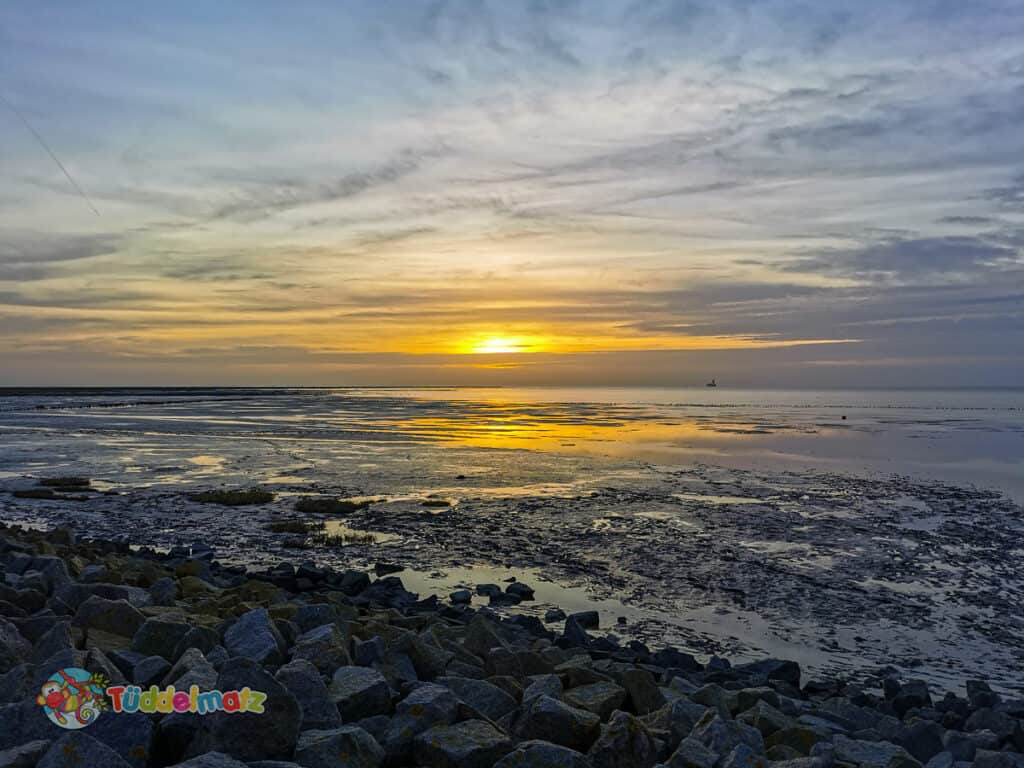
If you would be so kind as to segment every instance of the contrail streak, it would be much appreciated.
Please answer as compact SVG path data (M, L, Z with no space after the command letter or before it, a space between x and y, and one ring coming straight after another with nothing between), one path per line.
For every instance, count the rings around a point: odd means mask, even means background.
M0 92L0 99L19 119L36 140L43 148L62 172L72 186L95 214L99 217L99 212L89 197L71 175L55 154L42 136L19 110Z

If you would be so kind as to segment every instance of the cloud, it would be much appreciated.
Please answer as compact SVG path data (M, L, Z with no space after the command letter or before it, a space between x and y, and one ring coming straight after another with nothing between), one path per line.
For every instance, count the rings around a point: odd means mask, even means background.
M856 248L831 250L810 257L797 259L783 267L788 272L813 273L874 282L919 280L960 275L972 276L978 273L1001 270L1017 265L1019 258L1019 249L994 243L982 238L962 236L948 236L888 240Z
M9 235L0 245L0 280L25 282L45 279L59 271L61 265L83 260L115 251L121 238L111 234L67 235L54 235L23 232Z

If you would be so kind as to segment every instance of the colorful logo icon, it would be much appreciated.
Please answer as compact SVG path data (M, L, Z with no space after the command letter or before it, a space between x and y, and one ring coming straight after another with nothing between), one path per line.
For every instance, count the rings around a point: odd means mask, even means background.
M105 693L108 682L102 675L94 674L79 668L65 668L55 673L42 685L40 694L35 701L43 708L46 715L54 724L66 729L81 729L94 722L108 705L105 697Z

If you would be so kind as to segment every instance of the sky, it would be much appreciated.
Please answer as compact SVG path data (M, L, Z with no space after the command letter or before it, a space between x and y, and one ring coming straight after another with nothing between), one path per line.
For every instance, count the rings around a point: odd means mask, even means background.
M776 387L1015 386L1024 378L1024 4L1014 1L571 0L154 3L9 0L0 9L0 385L435 385L700 385L714 376L721 385Z

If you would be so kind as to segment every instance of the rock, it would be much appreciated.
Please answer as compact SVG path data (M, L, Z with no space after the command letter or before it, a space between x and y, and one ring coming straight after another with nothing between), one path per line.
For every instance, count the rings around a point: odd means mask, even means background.
M493 768L590 768L591 763L584 755L571 749L544 741L536 740L522 742L516 746L514 750L495 764Z
M717 760L717 755L697 739L689 738L684 738L679 744L677 748L669 758L666 764L669 768L713 768Z
M833 740L836 760L869 768L920 768L920 763L900 746L886 742L876 742L851 739L842 735L836 735Z
M391 719L384 733L382 742L389 764L400 764L411 759L413 742L416 736L434 727L454 724L457 718L460 703L454 693L446 687L431 683L427 683L418 687L397 704L395 715Z
M209 690L215 686L218 673L199 650L193 648L186 651L163 677L163 685L173 685L179 690L188 690L189 686L193 684L198 685L201 690Z
M97 633L103 633L103 640L98 641L104 649L127 645L145 621L143 614L126 600L122 599L111 600L93 594L80 605L72 620L72 626L84 628L87 638L97 637ZM110 641L110 636L124 639Z
M954 768L956 761L952 753L944 751L939 753L934 756L925 764L925 768Z
M640 715L645 715L658 710L666 704L665 697L658 686L654 677L649 671L637 668L632 668L624 671L620 676L620 682L627 693L627 704L634 713Z
M481 658L488 657L492 648L504 647L505 644L498 635L493 621L482 614L478 613L467 626L463 644L467 650Z
M174 606L178 596L178 591L177 582L172 577L161 577L150 586L149 592L153 605L160 606Z
M571 706L586 710L595 714L603 721L607 721L613 712L621 706L625 699L626 693L625 689L612 682L601 681L588 685L573 688L563 694L563 700Z
M515 582L506 587L506 593L514 596L523 601L530 601L534 599L535 590L531 587L521 582Z
M617 711L602 729L600 735L587 753L594 768L650 768L657 762L658 752L658 744L648 729L639 719L625 712Z
M726 690L714 683L702 686L689 697L695 702L717 710L723 718L730 718L736 703L736 692Z
M544 623L554 623L562 621L566 618L566 613L560 607L546 610L544 617Z
M342 723L337 706L329 697L327 687L317 669L307 660L299 659L281 667L274 678L285 687L296 699L300 706L302 714L300 730L331 730L339 727Z
M296 640L292 653L292 660L306 660L312 663L320 672L329 675L340 667L352 664L344 637L338 627L333 623L319 626L299 636Z
M270 618L268 611L264 607L244 613L224 634L224 646L231 655L243 657L264 665L275 665L284 661L285 641Z
M197 626L190 628L174 649L173 654L169 659L173 661L178 659L189 649L195 648L200 651L213 663L210 655L214 649L219 646L220 636L216 631L207 627Z
M1017 753L1001 752L986 750L979 750L977 753L971 768L1024 768L1024 755Z
M306 768L378 768L384 760L384 750L371 735L361 728L349 725L330 730L309 730L301 733L295 750L295 762Z
M351 597L359 595L366 590L370 586L371 582L369 575L362 571L349 570L343 574L339 583L339 589L345 594Z
M578 648L584 648L588 647L592 639L574 615L570 615L565 622L562 635L560 639L563 647Z
M328 691L329 697L335 702L344 723L379 714L389 714L392 710L391 689L383 675L375 669L347 665L336 670Z
M414 749L417 763L432 768L490 768L512 750L512 743L506 735L490 724L479 720L468 720L454 725L436 726L416 736L414 740Z
M463 702L490 720L497 720L517 708L517 702L513 697L500 688L487 681L460 677L442 677L436 681L448 688Z
M758 701L755 705L738 715L736 719L755 727L766 738L776 732L795 725L792 719L765 701Z
M36 740L54 738L56 726L47 719L41 707L32 698L0 706L0 750L6 750ZM43 680L49 677L52 671L48 669L45 673L38 673L39 683L33 682L32 690L37 696Z
M667 725L672 743L677 743L691 734L696 726L710 710L709 709L686 698L680 698L669 706L667 716Z
M36 768L82 768L94 766L105 768L129 768L128 764L115 752L81 730L76 730L67 733L52 744L39 761Z
M462 589L451 592L449 596L450 601L454 604L470 604L472 600L472 593L466 589Z
M131 682L144 688L157 684L171 671L171 664L161 656L149 656L139 661L132 670L131 677Z
M180 763L176 764L170 768L251 768L258 763L243 763L225 754L218 752L210 752ZM270 768L275 761L261 761L260 764L266 768ZM294 763L278 763L282 768L295 765Z
M161 617L154 617L145 620L133 637L131 646L131 650L149 656L159 656L172 661L176 659L175 651L179 643L190 631L191 626L183 622Z
M386 652L386 646L383 639L377 635L365 641L361 641L357 637L354 641L354 662L360 666L371 666L384 659Z
M286 759L291 757L297 741L303 713L294 696L256 663L247 658L231 658L224 666L217 679L216 688L221 691L240 690L245 687L267 694L262 715L252 712L218 713L203 716L199 731L189 748L190 757L211 751L222 752L241 760L272 759Z
M903 728L901 734L893 741L905 749L917 760L922 763L926 763L933 757L943 751L943 740L944 730L941 725L933 721L919 720Z
M58 588L72 581L66 565L63 559L55 556L44 556L35 556L29 566L30 570L35 571L43 575L47 594L53 594Z
M598 629L600 624L599 613L594 610L571 613L568 618L574 619L583 629Z
M967 680L966 685L967 697L969 701L971 709L994 708L1000 703L1000 697L997 693L993 692L986 682L978 680Z
M742 722L726 720L710 710L694 728L691 737L696 739L713 751L721 755L727 754L740 744L747 744L756 754L763 755L765 750L764 740L758 730Z
M559 676L555 674L547 674L534 677L529 685L524 691L522 697L522 701L525 705L527 701L541 695L546 695L556 699L561 699L563 688L561 680Z
M927 684L922 680L911 680L901 686L891 702L893 708L899 717L903 717L906 712L912 708L930 708L933 704Z
M767 768L769 763L765 756L757 754L748 744L739 744L720 762L721 768Z
M808 756L816 743L829 739L831 735L804 724L796 724L777 730L765 739L765 744L769 747L782 745L794 749L802 755Z
M149 761L154 732L154 722L148 715L121 713L119 714L104 714L88 727L88 734L115 752L133 768L145 768Z
M39 694L34 685L35 669L33 665L26 663L17 666L0 676L0 704L19 702Z
M501 594L502 591L499 585L487 583L488 584L483 584L477 585L476 590L477 595L490 598Z
M34 768L53 742L49 739L39 739L0 752L0 768Z
M1010 738L1016 727L1016 721L1011 717L1001 712L986 707L975 711L966 721L964 728L968 733L979 731L992 731L1000 741Z
M60 652L74 648L74 644L70 629L70 623L66 621L58 621L40 637L32 650L32 661L37 664L42 663Z
M950 752L953 756L955 761L965 761L969 762L973 760L977 749L976 744L964 734L956 731L947 731L943 736L943 744L944 750Z
M22 636L17 627L9 621L0 616L0 672L5 672L27 661L32 654L32 644Z
M771 681L780 681L788 683L796 688L800 687L801 670L797 663L789 660L771 659L767 659L755 662L731 667L730 673L740 678L745 678L761 686Z
M523 710L516 726L517 733L524 740L538 739L565 746L580 752L586 752L599 735L600 729L600 720L598 716L588 711L576 708L549 696L541 695L524 704Z

